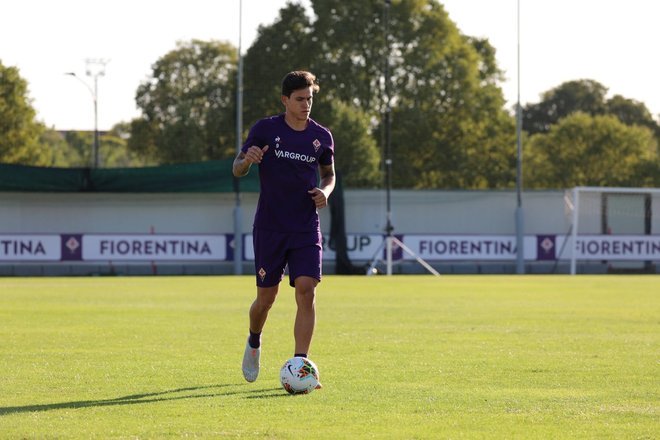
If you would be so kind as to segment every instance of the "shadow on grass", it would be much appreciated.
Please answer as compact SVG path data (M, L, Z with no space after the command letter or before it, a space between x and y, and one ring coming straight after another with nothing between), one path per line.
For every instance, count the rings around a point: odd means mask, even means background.
M226 390L221 390L230 387L240 387L247 386L247 384L220 384L214 385L180 388L158 392L137 394L108 399L76 401L56 403L6 407L0 407L0 416L20 413L46 411L64 409L79 409L79 408L142 404L192 399L223 397L238 395L243 395L247 398L268 398L289 396L281 388ZM202 390L206 392L196 393Z

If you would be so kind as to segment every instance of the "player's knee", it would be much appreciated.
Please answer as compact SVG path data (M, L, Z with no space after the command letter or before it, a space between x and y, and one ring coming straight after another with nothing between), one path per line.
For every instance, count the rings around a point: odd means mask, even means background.
M257 299L257 303L259 307L263 310L268 310L272 307L274 303L278 293L277 289L265 289L258 292Z
M302 277L297 279L295 284L296 298L299 305L300 306L310 307L314 305L315 301L315 293L316 283L314 279L306 277Z
M303 276L296 278L295 283L294 282L296 293L299 293L303 295L314 295L316 286L319 282L315 279L310 277Z
M262 299L259 301L259 305L262 310L266 311L271 309L274 303L275 299L275 297L271 297L273 298L266 298Z

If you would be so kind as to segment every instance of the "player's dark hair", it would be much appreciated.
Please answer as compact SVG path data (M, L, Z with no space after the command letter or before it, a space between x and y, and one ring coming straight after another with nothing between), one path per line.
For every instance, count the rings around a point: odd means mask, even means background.
M291 93L297 90L312 87L314 93L319 92L319 87L316 83L316 76L308 71L291 71L282 79L282 95L285 96L290 97Z

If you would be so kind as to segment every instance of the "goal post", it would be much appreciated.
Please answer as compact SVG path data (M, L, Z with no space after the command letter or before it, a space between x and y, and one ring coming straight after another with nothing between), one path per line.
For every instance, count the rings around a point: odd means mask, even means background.
M570 261L570 273L574 275L578 272L578 261L595 265L605 265L608 271L649 271L660 261L660 188L585 187L581 186L568 190L564 197L567 217L570 224L569 231L562 241L560 254L556 258Z

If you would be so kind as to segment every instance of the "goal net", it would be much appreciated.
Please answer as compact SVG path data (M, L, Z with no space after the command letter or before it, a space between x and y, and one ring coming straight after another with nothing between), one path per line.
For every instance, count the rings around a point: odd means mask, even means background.
M570 226L567 235L557 240L558 260L570 260L570 273L609 272L655 272L655 267L660 261L660 188L575 187L565 193L565 210Z

